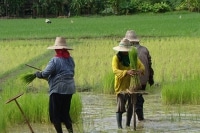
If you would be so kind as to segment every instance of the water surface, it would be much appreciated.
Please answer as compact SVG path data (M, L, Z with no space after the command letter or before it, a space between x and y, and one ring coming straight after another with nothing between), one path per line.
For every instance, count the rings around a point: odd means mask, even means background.
M144 113L145 121L141 122L137 121L136 131L133 130L133 122L131 122L131 128L125 128L126 117L126 113L123 114L123 129L118 131L115 115L116 102L115 95L99 95L87 92L83 92L85 93L81 93L82 97L83 105L83 112L82 110L83 118L83 130L80 125L74 124L75 133L129 133L133 132L137 133L200 133L200 114L199 110L200 106L198 105L185 105L179 106L181 105L167 106L161 104L161 98L159 93L155 94L150 92L148 95L144 95L145 102L144 107ZM54 127L50 124L30 123L35 133L55 133ZM25 123L18 125L12 125L9 129L8 133L31 133L28 127ZM64 132L68 133L67 132L63 125Z

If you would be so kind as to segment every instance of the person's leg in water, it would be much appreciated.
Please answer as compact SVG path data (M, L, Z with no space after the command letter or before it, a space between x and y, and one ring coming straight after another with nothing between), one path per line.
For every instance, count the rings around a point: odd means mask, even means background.
M116 117L118 128L118 129L122 129L122 115L126 110L125 109L125 105L126 101L125 94L118 94L117 97L117 106Z
M142 94L137 94L136 110L136 113L139 121L145 120L144 119L144 115L143 110L144 99ZM145 90L146 86L147 85L142 85L142 90Z
M62 116L62 120L64 123L69 133L73 133L73 129L72 122L70 115L69 111L70 113L70 108L72 96L72 94L64 94L63 97L63 104L61 112Z
M122 129L122 113L120 112L116 112L116 117L118 129Z
M53 124L55 129L56 129L57 133L63 133L61 123L56 123L58 124L55 123Z
M62 128L60 117L60 115L59 111L61 108L60 99L59 94L54 93L50 95L49 104L49 112L50 120L53 124L55 129L56 129L57 133L63 133Z
M131 95L128 95L127 93L128 105L127 103L127 108L126 121L126 126L129 127L130 127L130 123L133 115L133 105L132 101L131 97L132 99Z
M139 121L144 120L143 107L144 100L142 94L137 94L137 98L136 109L136 113Z

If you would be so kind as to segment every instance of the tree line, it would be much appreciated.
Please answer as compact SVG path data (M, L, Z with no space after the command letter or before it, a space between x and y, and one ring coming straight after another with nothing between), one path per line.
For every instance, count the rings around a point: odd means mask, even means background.
M200 4L200 0L0 0L0 17L8 16L9 17L25 17L29 16L34 17L54 17L63 16L78 15L76 16L85 15L114 15L112 14L119 15L139 13L144 13L148 12L161 13L165 12L174 11L187 10L193 12L199 12Z

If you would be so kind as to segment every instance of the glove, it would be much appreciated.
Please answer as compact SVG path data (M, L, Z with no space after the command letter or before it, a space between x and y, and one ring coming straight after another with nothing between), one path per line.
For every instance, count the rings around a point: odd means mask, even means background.
M149 81L148 81L151 87L154 83L154 80L152 75L149 76Z
M149 72L150 75L149 76L149 81L148 81L151 87L154 83L154 78L153 80L154 71L150 65Z
M43 78L42 73L42 72L37 71L35 74L37 78Z

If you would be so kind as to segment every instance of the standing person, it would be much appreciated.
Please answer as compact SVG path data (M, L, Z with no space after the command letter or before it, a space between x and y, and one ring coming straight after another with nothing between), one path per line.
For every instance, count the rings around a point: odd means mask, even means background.
M49 88L49 96L50 94L49 103L49 112L50 120L53 124L57 132L58 133L63 133L61 123L63 122L67 129L69 133L73 133L72 123L69 112L70 112L70 108L72 96L75 92L75 88L74 75L75 64L73 59L70 55L69 50L73 50L72 49L68 47L65 39L61 37L56 37L55 43L54 46L51 46L46 49L54 49L56 53L54 57L50 60L48 64L44 70L39 72L40 71L36 72L36 77L42 79L46 79L48 80Z
M126 126L130 126L130 122L133 112L133 104L131 101L131 95L126 92L130 85L130 80L132 75L137 74L143 74L145 69L144 66L138 58L137 61L137 66L138 70L137 71L132 69L131 70L129 56L128 51L130 51L132 47L128 39L124 38L123 38L119 44L118 46L112 48L116 51L117 51L117 54L113 56L112 63L112 69L115 75L115 82L114 87L117 98L117 103L116 118L119 130L120 129L122 128L122 115L125 111L126 113L126 108L125 106L127 102L127 114Z
M127 38L133 46L137 48L138 56L138 57L144 65L145 67L145 74L140 76L140 80L142 87L141 89L143 90L147 89L146 88L147 83L149 83L151 87L154 83L154 79L153 78L154 72L152 68L151 56L148 49L140 44L139 42L140 42L135 33L133 30L128 30L125 35L125 38ZM143 107L144 102L144 98L143 98L142 94L137 94L136 112L139 121L144 120Z

